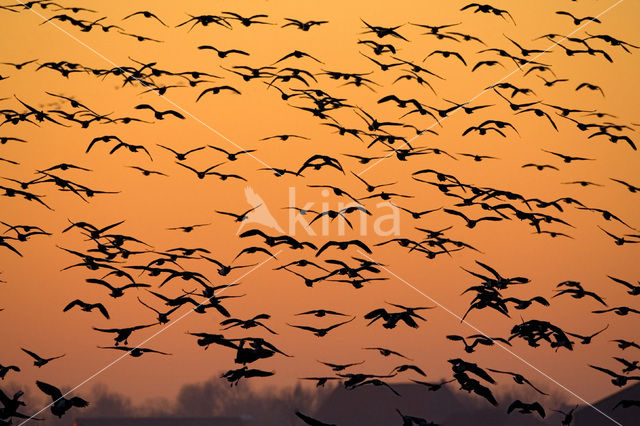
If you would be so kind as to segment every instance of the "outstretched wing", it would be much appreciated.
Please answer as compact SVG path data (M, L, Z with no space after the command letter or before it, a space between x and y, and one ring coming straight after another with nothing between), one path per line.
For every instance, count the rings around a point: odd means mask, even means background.
M355 246L359 247L369 254L373 254L371 250L366 244L359 240L353 240L348 243L350 244L357 245Z
M323 245L316 253L315 255L316 257L320 256L321 253L327 249L335 245L338 245L338 243L334 241L329 241Z
M295 412L295 413L297 417L301 419L302 421L308 425L313 426L336 426L335 424L331 424L325 423L313 418L306 415L298 411Z
M617 377L619 375L614 372L605 368L597 366L592 365L588 365L592 368L607 374L613 377Z
M84 307L85 305L85 303L78 299L77 299L67 304L63 310L63 312L66 312L76 306L80 306Z
M21 348L23 352L27 353L29 355L36 360L41 360L42 358L38 355L33 352L23 348Z
M48 395L55 401L61 398L62 398L62 394L60 390L54 386L40 381L36 381L36 384L39 389L43 392Z
M74 397L69 400L69 401L73 406L81 408L89 405L89 402L79 397Z
M482 385L478 384L474 387L473 391L478 395L483 397L489 401L492 405L497 406L498 404L490 389Z
M96 304L95 303L94 307L97 308L106 319L110 319L110 317L108 312L106 308L100 303Z

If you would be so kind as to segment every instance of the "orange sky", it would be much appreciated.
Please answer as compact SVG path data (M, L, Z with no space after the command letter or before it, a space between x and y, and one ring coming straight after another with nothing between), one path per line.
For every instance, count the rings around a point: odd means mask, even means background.
M260 81L245 82L219 67L268 65L297 48L325 62L290 59L285 64L318 73L325 70L368 73L378 85L375 93L363 87L344 86L322 75L314 86L384 119L395 122L406 111L375 101L388 94L417 98L424 104L445 108L444 98L464 102L515 70L513 62L501 58L505 68L482 68L473 72L453 58L431 57L424 65L446 79L429 79L438 95L412 81L392 84L401 71L383 72L357 52L371 53L356 42L364 38L361 19L379 26L403 25L398 31L411 42L384 37L398 48L397 56L418 63L434 49L457 49L470 65L496 56L479 52L481 44L437 40L407 22L430 24L463 23L454 29L480 37L488 45L517 53L503 34L530 48L547 49L552 42L533 39L547 33L567 34L576 28L568 18L553 13L564 6L580 16L596 16L614 2L587 1L559 6L554 2L493 2L496 7L508 8L518 26L494 16L458 11L466 2L334 2L260 1L239 8L235 2L136 2L135 8L120 0L94 6L99 13L78 15L123 26L128 31L164 41L140 43L115 32L82 32L66 23L38 25L53 12L38 8L18 14L0 11L0 22L11 37L1 48L3 62L66 60L101 69L134 64L128 57L174 71L198 70L225 77L213 84L231 84L243 94L208 95L195 104L196 96L206 87L170 89L164 99L137 86L122 87L121 78L110 75L103 79L79 72L66 79L49 69L36 72L33 64L20 71L0 64L0 98L16 96L32 106L54 102L44 91L72 96L100 113L152 119L151 113L132 108L144 102L161 109L181 109L187 120L170 118L151 124L93 124L88 128L4 124L0 135L24 138L30 143L0 145L0 157L20 162L19 167L0 162L0 176L28 180L36 171L64 161L88 168L93 172L65 171L66 178L93 188L121 193L96 197L88 203L50 186L32 187L55 211L20 199L0 198L1 221L40 226L53 234L18 245L24 257L0 249L0 304L2 317L0 363L20 365L24 370L11 378L27 385L38 379L73 387L121 354L96 349L96 345L111 345L110 337L93 331L91 327L121 327L153 321L153 314L137 303L136 296L160 306L146 291L132 291L119 300L108 298L106 290L83 282L94 274L82 269L59 271L76 260L55 245L81 251L91 247L77 232L61 233L71 219L105 225L127 219L116 231L137 237L159 250L180 246L207 247L217 259L229 261L244 247L258 240L238 240L233 219L213 213L217 210L240 212L249 209L244 190L249 185L263 200L280 225L286 227L290 187L295 188L296 204L336 207L341 200L305 185L330 183L358 196L369 195L352 175L367 168L340 154L386 155L381 145L369 149L355 138L334 134L309 114L290 107L304 104L291 98L289 105ZM273 316L268 324L281 334L274 337L254 328L245 335L261 335L294 357L257 362L255 367L278 372L273 378L255 380L261 384L291 385L297 377L329 374L315 359L342 363L366 360L364 371L387 373L397 362L360 350L364 346L388 346L414 359L434 380L451 374L446 359L464 354L459 344L445 340L445 334L475 334L474 330L440 308L425 312L428 319L419 329L367 327L363 315L387 301L414 306L435 306L405 281L456 314L463 315L472 296L459 294L475 280L460 267L475 269L474 259L493 266L506 276L524 275L533 283L505 293L522 298L542 295L550 300L556 283L574 279L605 297L609 306L639 306L623 289L606 278L609 274L634 282L639 278L637 246L617 247L596 225L618 234L627 232L623 226L606 223L596 214L570 208L560 216L575 227L565 230L575 239L556 239L532 234L532 228L516 220L483 224L470 231L462 222L439 211L416 221L401 213L400 232L404 238L421 238L414 226L438 229L454 225L448 236L473 244L482 254L468 250L430 260L392 245L375 248L372 258L388 266L387 280L356 289L324 282L309 290L296 276L272 269L301 255L288 251L241 279L241 285L227 292L247 296L225 303L234 317L245 318L265 311ZM472 185L499 188L546 200L570 195L588 206L606 208L636 227L639 198L608 178L640 184L637 153L621 142L615 145L598 138L589 140L569 122L551 114L560 131L554 131L545 119L527 115L514 116L503 100L490 91L471 103L495 105L470 117L460 111L444 121L438 136L425 134L411 144L500 157L482 163L433 155L417 156L404 164L391 157L361 175L369 182L401 182L387 190L415 197L395 202L414 211L454 205L432 186L410 180L411 173L425 167L447 172ZM510 350L583 398L591 401L614 391L606 377L586 367L588 363L614 367L614 338L637 339L637 318L589 314L599 306L589 299L554 298L550 307L515 311L510 321L491 310L471 312L467 321L490 336L505 336L520 317L546 319L571 332L588 334L610 324L606 333L589 346L577 345L572 352L530 347L518 340ZM595 40L592 44L609 52L615 63L584 54L568 59L558 47L538 58L570 81L547 89L534 72L525 77L517 70L505 81L535 90L536 95L515 97L516 102L538 101L616 114L615 123L638 123L638 56ZM232 351L216 347L204 352L185 331L218 332L220 316L214 312L204 315L190 314L144 346L172 353L171 357L126 358L95 378L137 399L173 395L178 386L234 367ZM249 182L218 180L213 176L201 181L180 166L157 143L182 151L209 144L231 150L256 149L255 158L245 156L216 170L243 175ZM640 4L626 0L585 29L635 43ZM485 366L519 371L548 392L562 393L560 388L510 354L494 346L463 357ZM173 28L192 14L217 14L228 9L244 14L266 13L275 25L253 26ZM318 306L358 316L356 320L321 339L285 324L330 324L292 315ZM331 169L305 172L305 178L278 178L256 169L267 166L295 169L316 152L339 158L347 174ZM84 150L93 137L112 134L148 148L154 160L124 151L108 156L111 145L97 144L87 155ZM338 221L332 223L330 235L310 237L299 227L294 234L319 246L329 239L361 238L370 246L388 238L376 234L369 225L337 237ZM521 136L460 136L464 129L490 118L513 122ZM79 311L62 313L62 307L74 298L106 303L112 320ZM210 264L191 260L181 266L203 273L216 284L232 283L244 270L220 278ZM66 357L38 371L18 348L22 346L47 355L66 353ZM186 163L200 170L224 160L221 153L208 149L192 154ZM307 32L280 28L285 17L330 21ZM205 44L247 50L251 55L222 58L196 47ZM123 22L119 19L137 10L152 10L171 27L138 17ZM541 148L596 159L565 165ZM334 114L344 126L362 128L363 122L348 108ZM258 141L280 132L305 135L310 141ZM130 165L163 171L171 177L141 177ZM212 222L190 234L165 230L169 227ZM600 85L607 95L573 89L582 81ZM162 288L169 296L194 286L176 281ZM521 169L528 162L554 164L560 171ZM604 185L584 188L560 183L584 179ZM415 115L406 121L424 129L433 122ZM133 336L136 344L159 330L157 326ZM364 203L376 215L389 213L375 201ZM2 108L22 109L15 99L0 101ZM265 257L251 254L237 263L262 262ZM333 251L324 258L348 258L346 254ZM467 211L472 217L485 213L476 207ZM500 384L508 389L511 381L501 377ZM242 337L240 329L224 335ZM178 82L177 78L163 78L161 83ZM298 270L313 277L315 270ZM585 37L584 28L573 36Z

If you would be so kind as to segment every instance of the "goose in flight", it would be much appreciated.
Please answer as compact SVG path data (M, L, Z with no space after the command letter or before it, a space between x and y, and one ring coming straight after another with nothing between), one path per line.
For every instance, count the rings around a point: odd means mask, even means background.
M154 19L161 24L166 27L168 26L159 18L153 13L149 11L138 11L128 15L121 19L124 21L135 16L142 16L149 19Z
M103 349L108 349L126 351L133 357L140 357L146 353L155 353L163 355L171 355L167 353L147 348L135 347L120 346L106 347L98 346L98 348Z
M517 373L488 368L488 370L496 373L510 375L513 379L515 383L520 384L526 384L528 385L537 392L543 395L547 395L549 394L543 392L536 387L528 380L523 376Z
M592 368L608 375L612 377L611 382L614 386L621 387L625 387L630 380L636 381L640 381L640 376L632 376L622 375L614 372L610 370L599 366L590 365L588 366Z
M525 403L519 400L514 400L507 409L507 413L510 413L516 410L523 414L530 414L536 412L543 419L546 415L545 411L542 405L538 402L529 403Z
M115 346L119 346L121 343L128 344L128 339L134 331L140 330L146 328L156 325L158 323L152 323L154 324L143 325L124 328L114 328L106 329L93 327L94 330L105 333L115 333L114 342L115 340Z
M295 314L296 315L298 316L303 315L313 315L320 318L328 315L347 316L346 314L331 310L323 309L315 309L313 310L307 311Z
M405 356L400 353L386 348L380 347L365 347L364 350L374 350L378 351L381 356L387 357L393 355L409 360L411 360L411 359Z
M61 358L65 356L65 354L58 356L48 358L44 358L33 352L23 348L21 348L23 352L24 352L30 356L34 359L34 361L33 365L39 367L41 367L54 360Z
M473 353L477 345L493 346L496 341L498 341L509 346L511 346L510 342L506 339L497 337L491 338L481 334L476 334L465 337L457 335L447 335L446 338L452 341L460 341L463 343L465 352L468 353ZM470 344L467 339L474 339Z
M303 380L311 380L316 381L316 387L324 387L325 384L330 380L337 380L341 379L338 377L328 377L324 376L326 377L304 377L300 379Z
M298 325L288 324L289 326L293 327L312 332L315 336L319 337L323 337L327 335L329 331L352 321L356 318L354 317L351 319L343 322L337 323L327 327L323 328L317 328L309 326L304 326Z
M236 318L229 318L222 321L219 325L226 326L223 330L227 330L231 328L239 326L244 329L248 329L256 327L261 327L263 328L272 334L279 334L274 331L259 321L265 319L269 319L272 317L267 314L259 314L247 320L243 320Z
M69 410L73 407L83 408L88 406L89 402L79 397L74 397L67 399L60 390L56 387L47 383L39 381L36 381L36 385L41 391L50 396L53 401L50 408L52 413L59 418L60 418Z
M104 305L100 303L92 304L84 302L78 299L76 299L65 306L62 312L66 312L73 308L73 307L78 306L85 312L90 312L94 309L98 309L101 314L107 319L110 318L109 314Z

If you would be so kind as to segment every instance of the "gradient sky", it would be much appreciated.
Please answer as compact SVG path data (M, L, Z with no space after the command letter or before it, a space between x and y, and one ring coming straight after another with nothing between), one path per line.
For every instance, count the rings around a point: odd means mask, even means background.
M302 101L282 102L278 93L256 80L248 83L221 68L236 65L267 66L297 48L325 62L321 65L307 58L283 63L318 73L324 70L368 73L380 88L352 87L322 76L312 85L384 119L395 122L405 112L390 103L376 105L378 98L393 93L444 109L447 99L463 102L480 95L471 105L491 104L495 106L470 116L458 111L436 128L440 136L424 134L413 145L499 157L480 163L430 154L403 163L390 157L361 175L370 183L400 182L388 190L415 197L395 202L413 210L453 206L435 187L410 180L411 172L428 167L457 176L462 182L508 190L548 200L570 195L591 207L608 209L633 226L638 226L639 198L609 178L640 184L637 151L578 131L573 124L550 113L561 131L555 132L545 119L527 115L516 116L494 92L480 93L501 79L534 90L536 95L515 97L516 102L535 101L611 113L618 124L638 123L638 56L595 40L592 45L610 52L614 62L583 54L568 59L558 46L536 60L552 65L558 77L571 80L548 89L534 72L525 77L513 62L499 57L504 66L471 71L471 65L497 55L477 52L483 45L438 40L408 23L441 24L463 22L454 30L479 36L488 45L517 53L504 34L532 49L548 49L553 43L537 37L549 33L567 34L579 28L555 10L567 9L579 16L595 16L614 4L610 1L491 2L510 11L517 25L490 15L458 11L466 2L334 2L261 1L239 7L236 2L117 2L89 5L100 12L78 14L86 20L101 17L130 31L163 41L141 43L113 31L84 33L64 22L39 25L54 12L38 8L18 14L0 10L0 22L7 36L0 50L2 62L67 60L100 69L133 65L131 58L177 72L197 70L222 76L214 84L230 84L243 94L208 95L195 104L196 96L206 87L169 89L164 99L111 75L102 78L80 73L65 77L32 64L20 71L0 64L2 108L22 109L13 96L44 109L71 108L44 93L48 91L71 96L101 113L152 119L151 113L132 108L139 103L180 110L188 118L127 125L101 124L84 129L51 125L7 124L0 128L0 136L16 136L30 143L0 145L0 157L20 162L19 167L0 162L0 176L28 180L39 170L64 161L92 169L92 173L68 171L64 177L95 189L121 192L96 197L88 203L48 185L32 187L55 211L20 199L0 198L0 219L6 223L38 225L53 234L18 245L24 257L0 249L0 308L1 363L24 367L12 380L27 385L38 379L70 387L81 382L121 355L95 348L113 341L90 327L121 327L153 322L154 314L137 303L136 296L160 306L146 291L132 291L119 300L109 299L105 289L83 282L94 275L85 270L59 271L76 260L55 245L81 251L91 247L78 232L60 233L71 219L104 225L127 219L116 231L139 238L160 251L179 246L207 247L218 260L229 261L244 247L258 240L238 240L236 223L213 210L241 212L251 207L244 194L247 186L260 196L280 225L286 229L290 188L294 188L297 205L336 206L343 200L305 185L330 183L358 196L365 196L364 186L349 174L367 168L340 154L386 155L381 144L369 149L356 138L339 136L305 112L290 107ZM589 402L615 391L605 376L587 367L587 363L619 368L610 357L620 354L611 338L638 339L638 317L590 314L600 306L590 299L555 298L549 308L534 306L507 319L492 310L472 311L467 321L489 336L506 336L519 319L544 319L574 333L589 334L609 324L609 329L589 346L576 345L573 351L531 348L518 339L508 353L495 346L467 356L459 344L445 340L445 334L476 334L446 310L462 316L473 296L459 294L476 280L460 268L479 270L473 260L485 262L507 276L525 275L532 284L504 292L524 299L538 294L550 299L557 282L575 279L604 297L610 306L640 306L606 275L612 275L634 282L640 277L637 245L615 246L598 225L618 235L632 231L604 221L598 214L569 208L560 216L574 228L554 228L572 235L572 240L532 234L532 228L515 220L464 228L462 221L438 211L417 221L401 213L400 234L408 238L421 238L414 226L438 229L455 225L448 235L476 246L482 253L467 250L430 260L393 245L374 248L373 259L388 266L382 275L390 279L357 289L324 282L309 290L296 276L272 268L300 257L300 252L285 252L240 280L241 285L227 292L247 296L225 303L234 317L245 318L265 311L273 316L267 323L280 333L274 337L252 328L246 335L261 335L294 357L259 361L255 367L278 373L255 384L292 385L297 377L330 374L316 359L340 363L366 360L362 370L384 374L400 363L360 349L366 346L388 346L410 357L427 372L430 381L451 375L446 359L459 356L483 366L518 371L548 392L561 394L563 390L535 370L533 366ZM214 312L204 315L190 314L145 345L174 355L124 359L94 378L136 399L173 395L179 386L234 367L232 351L216 347L204 352L185 331L217 333L221 317ZM411 42L384 37L398 48L398 57L420 63L434 49L456 49L470 66L451 58L431 57L424 65L445 79L429 79L438 95L412 81L392 84L401 71L382 72L358 52L372 54L356 41L375 37L364 34L361 19L379 26L403 25L398 31ZM175 164L170 154L155 145L159 143L181 151L209 144L231 150L256 149L255 158L246 156L217 170L245 176L249 182L200 179ZM608 34L631 43L640 42L637 27L640 3L625 0L573 36ZM367 327L363 315L387 301L413 306L444 306L425 312L428 321L415 330L403 326L387 331L378 324ZM228 9L246 15L265 13L275 25L253 26L173 28L193 14L217 14ZM321 307L356 315L358 319L321 339L285 324L330 324L333 319L293 317L294 313ZM306 178L278 177L256 169L268 166L295 169L316 152L339 158L347 174L330 169L305 173ZM294 234L319 246L329 239L361 238L371 246L388 238L374 233L372 218L365 226L338 236L338 220L329 227L331 234L309 237L301 227ZM108 155L111 144L97 144L87 155L84 151L93 137L111 134L148 148L153 158L127 152ZM461 136L462 130L490 118L513 122L520 135ZM79 311L61 312L73 298L106 303L112 320ZM245 269L221 278L208 263L191 260L181 266L206 274L215 284L228 284L241 277ZM192 154L186 162L199 170L224 160L221 153L209 149ZM43 355L68 355L38 371L18 348L23 346ZM285 17L330 21L307 32L281 27ZM196 48L203 44L247 50L251 55L222 58ZM335 118L346 126L362 128L363 122L350 109L336 111ZM170 28L138 16L123 22L120 18L138 10L153 10ZM566 165L541 149L597 159ZM258 141L280 132L305 135L310 141ZM141 177L131 164L165 172L171 177ZM194 285L175 281L162 288L166 294L176 295ZM168 231L168 227L212 222L190 234ZM553 164L561 170L541 172L520 167L528 162ZM600 85L606 93L573 90L581 81ZM603 186L585 188L561 183L576 180L590 180ZM414 115L406 121L424 129L434 122ZM133 335L135 345L158 331L160 326ZM390 208L364 203L375 215L388 214ZM265 261L260 254L238 259L242 264ZM325 257L348 259L345 253L331 252ZM235 338L246 334L240 329L224 334ZM512 386L509 378L500 377L500 387ZM175 84L181 79L165 77L162 84ZM477 207L467 211L473 216L485 213ZM598 118L574 116L584 121L600 122Z

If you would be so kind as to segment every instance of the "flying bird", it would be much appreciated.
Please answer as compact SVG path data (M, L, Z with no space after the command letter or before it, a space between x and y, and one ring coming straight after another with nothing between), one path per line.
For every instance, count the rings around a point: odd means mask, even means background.
M63 311L66 312L78 305L82 310L86 312L90 312L94 309L98 309L101 314L107 319L111 318L107 310L102 303L98 303L94 304L86 303L78 299L77 299L67 304L63 309Z
M177 118L182 119L186 118L180 113L174 110L167 110L163 111L157 110L152 106L147 104L140 104L134 107L136 108L134 109L143 110L145 109L150 110L154 113L154 117L158 120L163 120L165 117L165 115L171 115Z
M283 18L288 22L283 25L282 24L282 28L290 27L291 26L295 27L300 30L305 32L309 31L312 27L317 26L328 23L330 21L318 20L302 21L297 19L287 18Z
M372 254L371 250L366 244L359 240L349 240L347 241L329 241L322 246L318 250L315 255L317 257L321 255L324 251L332 247L335 247L340 250L346 250L350 247L353 246L357 247L361 249L368 254Z
M33 352L23 348L21 348L23 352L24 352L30 356L34 359L34 366L41 367L45 365L54 360L61 358L65 356L64 354L62 355L48 358L44 358Z
M83 408L88 406L89 402L77 396L67 399L60 390L56 387L47 383L39 381L36 381L36 385L42 392L51 397L52 401L50 408L51 412L56 416L60 418L73 407Z
M140 357L146 353L154 353L164 355L171 355L167 353L147 348L136 347L132 348L133 347L120 346L106 347L98 346L98 348L103 349L107 349L125 351L131 356L136 358Z
M537 413L543 419L546 415L545 411L543 407L539 402L527 403L523 402L519 400L514 400L507 409L507 413L510 413L516 410L523 414Z
M528 385L537 392L543 395L547 395L549 394L543 392L537 388L528 380L523 376L517 373L493 369L489 368L488 370L496 373L510 375L517 384L526 384ZM544 417L544 415L541 416Z
M587 21L595 23L600 23L602 22L598 19L593 17L588 16L580 18L575 17L574 15L569 12L563 11L556 11L556 14L570 17L573 21L574 25L581 25L583 21Z
M166 27L168 26L159 18L153 13L148 11L139 11L130 14L124 17L122 20L126 20L135 16L142 16L149 19L154 19L161 24Z
M315 336L319 337L323 337L327 335L330 331L338 327L353 321L355 318L354 316L352 319L338 323L332 325L327 327L322 328L318 328L310 326L304 326L300 325L288 324L289 326L312 332Z

